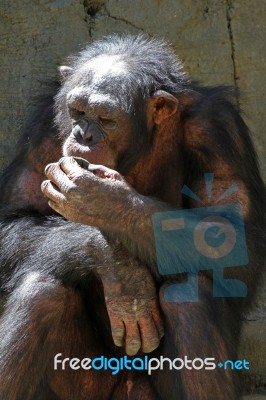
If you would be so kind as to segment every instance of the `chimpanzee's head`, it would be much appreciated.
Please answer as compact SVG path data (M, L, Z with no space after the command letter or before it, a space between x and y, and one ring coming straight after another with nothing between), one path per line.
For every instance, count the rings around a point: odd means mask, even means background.
M60 70L62 77L62 86L56 98L56 122L64 142L63 150L64 154L82 157L93 163L102 164L125 173L151 147L157 128L178 112L180 107L178 99L190 89L190 82L184 73L180 63L174 54L164 42L148 38L141 35L121 37L115 35L105 38L90 45L76 57L71 59L71 67L61 66Z

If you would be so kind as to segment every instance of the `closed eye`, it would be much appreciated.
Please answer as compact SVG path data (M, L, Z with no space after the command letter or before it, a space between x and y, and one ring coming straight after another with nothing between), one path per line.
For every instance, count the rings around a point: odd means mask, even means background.
M69 108L69 114L71 118L71 119L75 120L79 120L84 117L85 113L86 112L80 111L78 110L73 108Z
M103 117L100 117L98 118L100 122L105 129L114 129L116 126L116 121L112 119Z

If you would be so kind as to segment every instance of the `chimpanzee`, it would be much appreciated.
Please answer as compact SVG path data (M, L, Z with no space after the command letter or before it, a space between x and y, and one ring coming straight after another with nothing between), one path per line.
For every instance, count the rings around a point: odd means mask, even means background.
M70 61L71 67L61 67L62 83L55 100L55 120L57 129L52 125L51 106L42 109L23 137L17 157L2 176L1 247L1 283L6 305L1 321L0 397L6 400L25 399L116 399L234 399L239 398L241 390L240 379L234 370L218 368L211 370L192 368L156 370L149 377L146 371L122 371L113 377L108 370L54 369L54 356L62 352L62 358L109 357L131 354L153 351L152 357L204 359L212 357L218 360L236 359L242 316L252 302L261 273L265 252L263 230L265 220L264 205L265 189L258 169L255 152L246 126L231 100L232 91L225 87L204 87L188 78L174 54L164 42L140 35L123 37L112 35L91 44ZM173 283L186 281L186 274L161 275L158 270L152 222L152 216L159 212L202 207L199 199L207 205L239 203L242 207L249 255L249 265L225 268L224 277L239 279L248 285L248 296L241 298L212 296L212 272L199 264L199 301L166 301L163 291ZM204 172L214 173L211 200L204 186ZM188 198L180 192L185 184L199 197ZM239 190L228 192L227 198L221 195L233 184L237 184ZM161 340L163 330L157 298L158 292L165 333ZM66 219L49 212L46 196L51 208ZM61 147L65 156L58 161Z

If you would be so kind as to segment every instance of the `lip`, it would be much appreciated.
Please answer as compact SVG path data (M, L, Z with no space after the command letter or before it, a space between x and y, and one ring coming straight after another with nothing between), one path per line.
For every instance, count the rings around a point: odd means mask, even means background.
M108 150L104 142L97 143L90 146L85 146L77 142L75 138L70 136L63 146L63 155L66 156L80 157L84 159L93 164L100 164L110 168L114 168L115 166L113 161L110 162L109 160L113 160L113 157Z

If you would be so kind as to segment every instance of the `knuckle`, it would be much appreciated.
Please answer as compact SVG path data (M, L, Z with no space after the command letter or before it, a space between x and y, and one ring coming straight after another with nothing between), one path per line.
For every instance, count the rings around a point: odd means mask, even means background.
M63 188L62 187L62 191L65 195L70 196L71 196L77 192L77 186L72 180L71 183L65 184Z
M42 182L41 185L41 189L42 191L46 191L47 190L50 183L50 181L48 180L46 180Z
M68 177L74 185L79 185L83 180L83 173L78 173L80 174L74 173L70 173L68 176ZM73 187L74 189L74 186Z
M141 344L140 340L132 339L128 341L127 340L126 351L128 355L134 355L138 352L141 347Z
M47 176L48 176L54 173L57 167L57 163L51 163L46 166L44 171Z
M61 165L65 165L66 162L70 159L72 159L72 157L61 157L58 162L59 167Z
M113 334L113 339L116 345L122 345L124 341L123 340L123 335L117 335Z
M124 336L124 334L123 330L117 329L113 329L112 332L112 336L116 338L120 338Z
M136 336L128 338L127 339L127 344L131 347L140 347L141 343L140 339L138 335L136 335Z
M121 329L113 329L112 331L112 335L115 345L119 347L123 346L124 342L124 331Z
M140 349L141 345L141 339L140 334L136 334L136 335L133 339L132 341L133 345L138 346Z
M113 328L112 331L112 335L116 337L122 337L124 334L124 330L121 328Z

